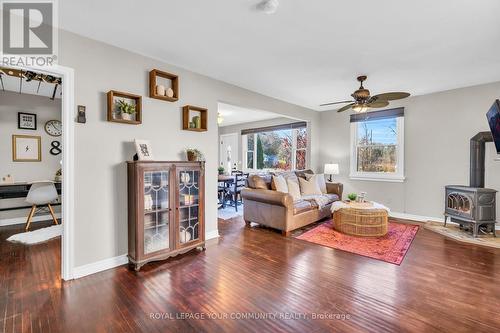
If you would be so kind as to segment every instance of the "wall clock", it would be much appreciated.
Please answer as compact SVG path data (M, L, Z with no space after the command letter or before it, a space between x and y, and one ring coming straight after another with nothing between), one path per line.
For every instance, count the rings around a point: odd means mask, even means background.
M50 120L45 123L45 132L51 136L57 137L62 135L62 125L61 121L57 120Z

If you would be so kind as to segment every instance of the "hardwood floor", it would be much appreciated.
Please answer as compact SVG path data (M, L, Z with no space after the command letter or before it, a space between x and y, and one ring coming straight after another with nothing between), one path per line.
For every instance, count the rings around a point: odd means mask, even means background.
M206 252L196 252L177 257L167 262L146 265L143 271L136 273L122 267L61 284L59 277L60 241L56 240L31 247L5 242L10 234L22 231L22 226L0 228L1 263L0 268L0 327L5 332L287 332L401 332L405 331L420 332L444 331L465 332L491 332L500 330L500 250L462 244L421 228L401 266L394 265L290 238L283 238L280 233L259 227L245 228L241 218L228 221L219 221L219 230L222 236L218 245L209 246ZM300 319L206 319L209 313L217 315L239 316L247 313L294 315ZM344 314L349 318L338 319L312 318L313 313L325 315ZM203 313L205 318L169 319L167 315L180 317L187 314Z

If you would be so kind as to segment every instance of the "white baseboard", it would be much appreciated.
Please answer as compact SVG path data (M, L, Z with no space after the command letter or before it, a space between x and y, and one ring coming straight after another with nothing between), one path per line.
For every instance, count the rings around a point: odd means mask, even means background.
M73 268L73 279L77 279L89 275L103 271L117 267L128 263L128 258L126 254L106 259L96 262Z
M0 220L0 227L2 226L6 226L20 224L25 224L27 219L27 217L16 217L18 218L14 218L4 219ZM43 221L52 220L52 216L50 215L39 215L41 216L37 216L33 217L32 222L38 222ZM56 212L55 216L59 219L61 218L61 214Z
M218 229L208 232L206 232L205 236L205 240L207 240L214 239L219 237Z
M100 261L77 267L73 268L73 279L77 279L89 275L117 267L128 263L128 258L126 254L124 254L119 256L102 260ZM218 229L206 233L206 240L214 239L219 237Z
M443 217L437 218L439 217L432 217L403 213L395 212L391 212L389 215L392 217L397 218L416 221L419 222L431 222L429 221L444 223L444 219ZM495 227L496 230L500 230L500 225L497 224ZM450 221L449 221L449 223L454 223Z

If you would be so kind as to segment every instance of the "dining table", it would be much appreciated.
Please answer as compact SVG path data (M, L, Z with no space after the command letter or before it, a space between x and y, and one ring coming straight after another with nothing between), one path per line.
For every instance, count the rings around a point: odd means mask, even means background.
M235 178L237 178L233 175L218 175L218 183L220 184L224 184L221 186L225 189L229 188L235 181ZM220 204L219 209L224 209L226 205L226 202L225 193L223 193L222 196Z

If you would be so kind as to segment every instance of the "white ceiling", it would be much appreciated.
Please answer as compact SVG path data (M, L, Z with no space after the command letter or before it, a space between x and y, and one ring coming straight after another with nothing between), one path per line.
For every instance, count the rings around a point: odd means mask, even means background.
M3 87L0 81L0 90L19 92L23 94L31 94L51 98L53 95L55 85L50 83L45 82L41 82L37 80L33 80L28 82L23 77L22 81L20 78L8 75L2 75ZM55 98L61 98L61 93L62 89L61 85L58 85L55 96Z
M358 86L355 77L360 74L368 74L366 85L373 94L389 91L406 91L417 95L500 80L500 0L471 0L317 0L313 1L281 0L276 14L268 15L254 9L259 0L178 1L170 0L137 1L133 0L65 0L59 2L61 26L65 29L146 55L270 96L317 110L322 110L318 105L325 102L346 99Z
M222 115L223 119L223 123L218 127L222 127L246 123L283 117L283 116L278 114L266 111L246 108L228 104L224 103L218 103L218 112Z

